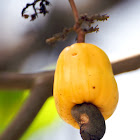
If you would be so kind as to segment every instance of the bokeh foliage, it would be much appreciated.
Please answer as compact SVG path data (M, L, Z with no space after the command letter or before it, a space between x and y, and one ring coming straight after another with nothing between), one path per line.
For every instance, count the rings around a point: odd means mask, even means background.
M0 91L0 133L1 133L6 129L9 124L14 118L28 97L30 92L29 90L21 91L13 90L15 91L2 90L4 91ZM47 100L32 123L21 139L23 140L27 140L31 135L37 131L47 127L48 126L56 119L58 118L58 115L56 110L54 101L53 97L51 97L47 99Z

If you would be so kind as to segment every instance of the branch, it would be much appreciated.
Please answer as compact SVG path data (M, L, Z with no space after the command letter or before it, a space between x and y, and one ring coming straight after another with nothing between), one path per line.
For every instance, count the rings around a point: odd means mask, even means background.
M34 83L35 79L41 76L46 76L55 74L54 73L54 71L45 71L47 72L43 72L31 74L23 74L10 72L0 73L0 89L31 89Z
M41 76L36 79L32 89L31 88L31 93L29 98L28 98L26 102L19 112L16 117L3 134L0 136L0 140L19 140L19 139L24 133L30 125L43 105L45 101L46 101L49 96L52 96L53 76L53 74L49 74L51 75ZM45 115L44 117L46 117Z
M41 76L43 77L48 76L52 76L52 78L54 74L54 70L50 71L42 72L30 74L8 73L10 72L3 73L0 73L0 89L31 89L34 83L35 79ZM124 58L123 60L119 60L115 62L110 63L112 64L112 66L114 75L120 74L126 72L127 72L138 69L139 67L140 69L140 55L138 54L139 55L132 56L128 58ZM51 84L53 84L52 82Z
M122 60L116 61L118 62L113 62L112 65L113 70L114 74L115 75L120 74L126 72L127 72L138 69L139 67L140 69L140 54L137 55L133 56L132 56L128 58L126 58Z

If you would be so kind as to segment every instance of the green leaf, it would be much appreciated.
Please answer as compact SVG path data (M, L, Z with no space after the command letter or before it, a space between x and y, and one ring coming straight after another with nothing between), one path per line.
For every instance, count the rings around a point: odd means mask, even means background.
M29 90L21 91L9 91L3 90L5 91L0 91L0 133L1 133L5 130L8 125L13 119L16 115L20 108L27 98L29 94ZM45 102L43 106L34 120L26 132L21 139L22 140L28 140L28 136L29 137L34 133L42 129L43 129L51 124L54 120L58 118L58 115L55 107L55 103L53 97L49 97L51 98L48 98L46 102Z
M0 133L6 128L13 118L17 112L20 108L27 96L28 95L23 92L25 91L16 91L18 90L14 91L16 90L12 91L14 90L10 91L5 90L1 91L0 92Z

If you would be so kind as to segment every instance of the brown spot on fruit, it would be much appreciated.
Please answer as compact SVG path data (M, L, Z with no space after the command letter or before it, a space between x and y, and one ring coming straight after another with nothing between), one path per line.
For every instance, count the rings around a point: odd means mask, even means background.
M76 56L77 54L78 53L73 53L72 56Z

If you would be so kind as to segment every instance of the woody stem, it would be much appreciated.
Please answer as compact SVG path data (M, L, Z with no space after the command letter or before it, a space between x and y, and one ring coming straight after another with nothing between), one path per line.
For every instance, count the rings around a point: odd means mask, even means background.
M74 0L69 0L69 2L71 6L73 13L75 21L75 23L77 23L79 18L78 11L75 4Z
M78 11L75 4L74 0L69 0L69 2L71 6L73 13L75 21L74 29L78 36L77 37L77 43L80 43L85 42L85 33L80 26L78 22L79 20L79 16Z

